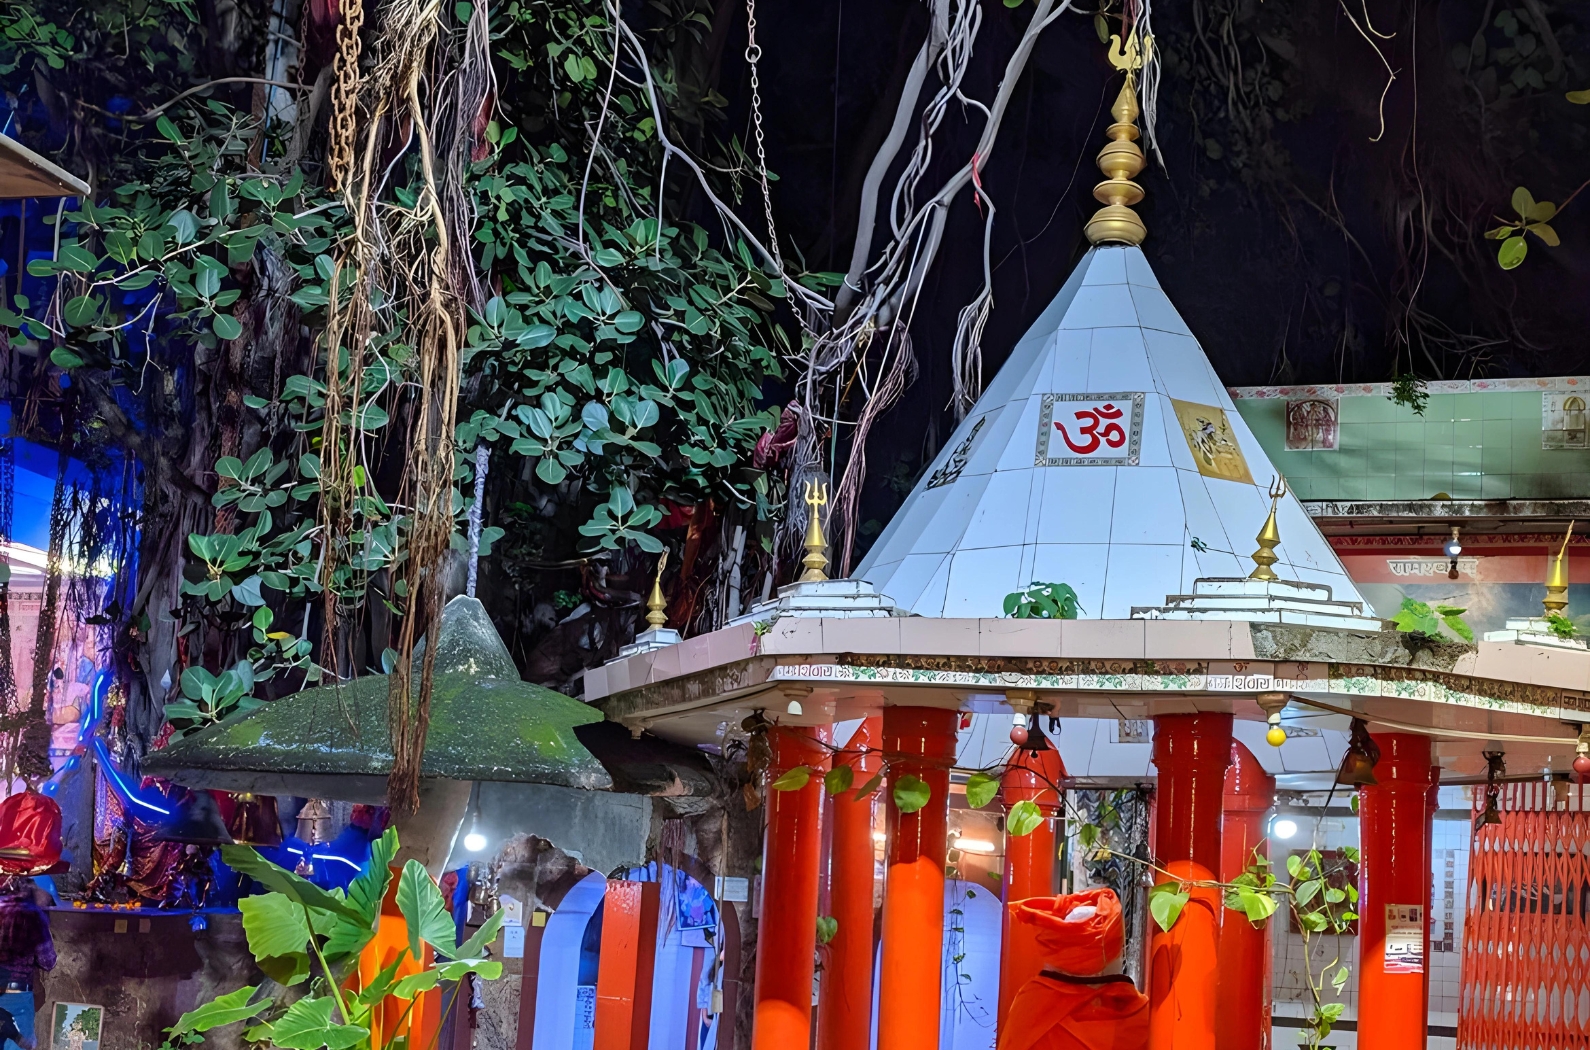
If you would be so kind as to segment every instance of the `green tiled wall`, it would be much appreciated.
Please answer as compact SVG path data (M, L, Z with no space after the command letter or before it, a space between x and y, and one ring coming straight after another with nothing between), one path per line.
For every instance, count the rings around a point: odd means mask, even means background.
M1443 491L1455 499L1590 498L1590 449L1541 449L1542 395L1538 392L1489 391L1430 395L1422 417L1382 396L1341 396L1338 449L1288 452L1285 448L1285 398L1238 398L1234 404L1278 469L1283 472L1300 500L1390 500L1427 499Z

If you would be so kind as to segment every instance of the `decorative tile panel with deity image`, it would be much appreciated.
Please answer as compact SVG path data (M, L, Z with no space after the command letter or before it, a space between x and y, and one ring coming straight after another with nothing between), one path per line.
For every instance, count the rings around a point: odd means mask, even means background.
M1225 411L1221 408L1172 399L1176 416L1200 474L1204 476L1252 484L1252 478Z
M1145 399L1144 392L1043 394L1034 462L1034 466L1135 466L1139 464Z
M1333 398L1308 397L1287 399L1285 410L1285 449L1291 451L1320 450L1334 450L1338 447L1339 429L1339 401Z
M1590 447L1590 413L1587 413L1586 399L1582 394L1567 392L1546 392L1542 394L1543 400L1542 433L1541 449L1582 449Z

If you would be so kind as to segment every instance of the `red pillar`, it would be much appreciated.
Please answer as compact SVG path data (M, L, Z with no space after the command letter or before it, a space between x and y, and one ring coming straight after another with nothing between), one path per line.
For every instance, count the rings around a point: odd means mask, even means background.
M877 1050L937 1050L939 1043L944 910L943 902L947 845L949 770L955 755L956 711L935 708L888 707L883 714L884 749L890 761L886 805L889 842L883 911ZM893 801L893 787L906 774L927 782L931 793L927 805L912 814L901 813Z
M595 1050L646 1050L649 1038L658 913L660 901L660 884L610 880L603 905L603 922L597 985L594 1042Z
M1161 715L1155 719L1154 760L1157 770L1155 846L1162 867L1179 879L1213 881L1221 864L1221 812L1226 770L1230 760L1232 715L1216 713ZM1213 888L1192 888L1191 898L1169 933L1150 921L1150 1047L1154 1050L1213 1050L1215 1045L1218 966L1217 951L1222 896Z
M1269 1050L1271 1039L1271 923L1280 919L1267 920L1256 927L1243 913L1222 908L1218 944L1219 974L1217 1012L1221 1022L1216 1032L1216 1050ZM1224 785L1220 880L1228 883L1252 866L1256 849L1260 857L1268 857L1267 819L1274 802L1275 782L1243 744L1233 741Z
M1390 964L1393 972L1387 972L1387 920L1399 915L1406 923L1408 908L1423 908L1430 893L1431 859L1427 812L1431 773L1431 746L1429 738L1411 734L1392 733L1372 735L1382 754L1373 771L1379 783L1361 787L1359 809L1361 845L1359 920L1359 985L1357 1018L1359 1050L1406 1050L1427 1045L1428 938L1423 915L1418 920L1424 942L1416 973L1407 965Z
M1056 829L1054 819L1061 809L1060 783L1066 775L1059 753L1051 749L1034 753L1019 748L1007 767L1000 788L1006 816L1015 804L1024 800L1035 802L1045 814L1045 821L1025 837L1006 836L1002 892L1004 910L997 1023L1002 1028L1011 1002L1020 987L1040 972L1043 966L1033 927L1011 922L1011 904L1027 898L1053 895L1054 891L1054 871L1056 859Z
M821 839L822 769L828 754L822 743L828 729L776 727L769 731L773 757L768 770L768 784L789 770L805 764L819 770L804 787L796 790L766 790L767 820L756 965L753 1050L809 1050L811 1029L811 994L813 981Z
M828 945L819 1000L817 1045L822 1050L869 1050L873 996L874 940L874 866L873 816L876 794L856 801L853 790L831 797L832 814L829 883L830 914L837 922L837 932ZM864 721L835 761L852 767L854 788L863 786L881 767L882 718L874 716Z

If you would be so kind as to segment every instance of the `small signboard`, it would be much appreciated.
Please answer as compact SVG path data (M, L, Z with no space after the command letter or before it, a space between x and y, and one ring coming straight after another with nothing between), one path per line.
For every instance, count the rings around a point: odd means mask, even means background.
M1423 905L1387 904L1385 908L1385 947L1383 961L1383 973L1421 974L1425 972L1424 958L1425 944L1424 938Z

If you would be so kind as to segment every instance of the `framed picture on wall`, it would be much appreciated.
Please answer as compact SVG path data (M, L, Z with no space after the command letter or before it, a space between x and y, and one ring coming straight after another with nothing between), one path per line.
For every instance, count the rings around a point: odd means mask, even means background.
M99 1050L101 1039L103 1007L98 1005L66 1002L55 1002L51 1014L50 1050Z

